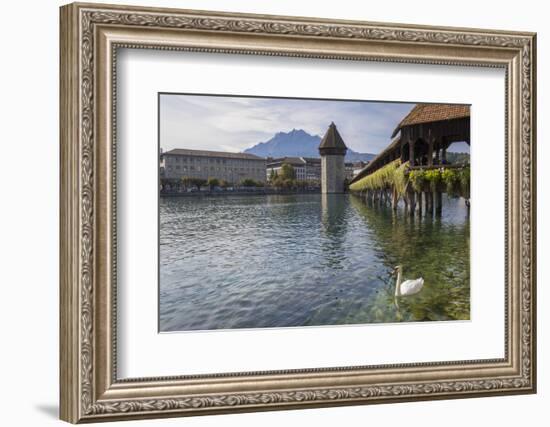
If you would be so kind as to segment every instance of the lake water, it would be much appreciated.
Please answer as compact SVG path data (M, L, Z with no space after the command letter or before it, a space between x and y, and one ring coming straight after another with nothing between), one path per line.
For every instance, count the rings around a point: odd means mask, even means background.
M400 210L396 214L388 207L367 206L354 195L276 195L160 198L160 331L171 331L376 323L384 322L462 320L469 319L470 308L469 227L468 213L463 199L444 198L443 213L440 218L410 218ZM392 271L396 265L403 265L404 279L423 277L426 282L421 292L415 296L394 298L395 282Z

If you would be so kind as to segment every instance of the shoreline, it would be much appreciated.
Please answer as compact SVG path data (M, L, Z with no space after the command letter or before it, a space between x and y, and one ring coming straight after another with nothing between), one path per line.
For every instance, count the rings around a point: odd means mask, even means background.
M236 195L243 196L278 195L321 194L320 188L319 190L310 190L288 191L282 191L276 190L268 191L264 190L258 191L207 191L185 192L180 193L176 192L172 193L164 193L160 192L158 196L162 197L207 197L230 196Z

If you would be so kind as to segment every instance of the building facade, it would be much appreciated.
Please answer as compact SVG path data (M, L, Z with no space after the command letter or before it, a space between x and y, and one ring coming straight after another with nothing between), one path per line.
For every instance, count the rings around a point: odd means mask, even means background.
M321 176L321 158L299 157L283 157L270 159L268 160L266 174L268 180L273 174L280 175L283 164L288 164L292 166L295 172L296 180L320 182Z
M361 161L357 161L352 163L351 177L348 177L348 179L352 179L361 172L361 171L368 163L369 162Z
M352 162L345 162L345 177L347 180L351 180L352 179L354 175L353 174L354 167Z
M351 181L368 163L369 162L361 161L357 161L353 162L345 162L345 170L346 180Z
M262 183L266 181L266 159L261 157L246 153L237 153L184 149L174 149L160 154L160 170L161 178L168 179L180 179L184 177L204 179L215 178L236 185L247 179L251 179Z

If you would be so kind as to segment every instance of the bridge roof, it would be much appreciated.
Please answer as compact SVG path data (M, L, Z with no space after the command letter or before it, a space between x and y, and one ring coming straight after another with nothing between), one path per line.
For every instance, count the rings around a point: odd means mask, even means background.
M470 116L470 105L452 104L417 104L402 120L395 129L392 134L392 138L395 137L402 127L418 124L432 122L461 118Z
M393 139L390 145L389 145L382 151L377 155L364 167L361 170L350 182L354 182L360 179L366 175L372 170L376 170L379 166L380 160L384 158L386 154L397 148L400 144L400 137Z

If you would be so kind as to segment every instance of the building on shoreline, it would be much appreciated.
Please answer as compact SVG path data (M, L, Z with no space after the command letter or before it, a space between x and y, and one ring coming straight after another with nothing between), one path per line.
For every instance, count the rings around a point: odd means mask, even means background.
M266 174L268 179L273 173L279 175L284 164L288 164L292 166L295 172L297 180L320 182L321 176L321 158L303 157L282 157L280 158L274 158L268 159Z
M350 181L358 174L359 174L364 167L368 164L368 162L362 161L357 161L348 163L345 164L346 168L346 178Z
M174 149L160 154L160 176L164 179L180 179L184 177L199 179L217 178L219 180L223 180L231 184L238 184L247 179L251 179L262 183L266 181L266 159L252 154L244 153L237 153L186 149Z

